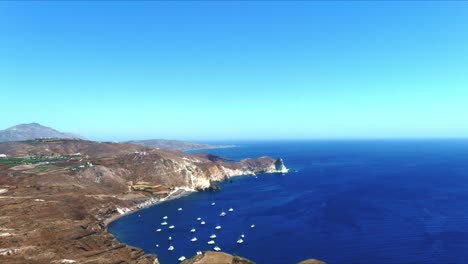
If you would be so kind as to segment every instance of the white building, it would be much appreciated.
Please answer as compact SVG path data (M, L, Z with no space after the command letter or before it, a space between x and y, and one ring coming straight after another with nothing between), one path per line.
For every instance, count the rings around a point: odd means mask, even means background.
M0 158L6 158L8 156L5 154L0 154Z

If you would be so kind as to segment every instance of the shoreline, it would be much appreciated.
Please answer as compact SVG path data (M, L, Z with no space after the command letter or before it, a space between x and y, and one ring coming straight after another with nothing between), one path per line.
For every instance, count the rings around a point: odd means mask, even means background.
M191 194L197 191L188 188L182 187L176 187L176 189L168 194L167 196L162 198L150 197L144 201L130 208L125 208L129 210L123 213L118 212L108 217L102 221L105 227L105 230L108 231L108 228L111 223L123 217L140 211L147 208L158 205L162 203L183 197ZM180 193L178 194L175 193L180 191ZM159 200L152 201L156 199ZM120 207L117 208L121 209Z

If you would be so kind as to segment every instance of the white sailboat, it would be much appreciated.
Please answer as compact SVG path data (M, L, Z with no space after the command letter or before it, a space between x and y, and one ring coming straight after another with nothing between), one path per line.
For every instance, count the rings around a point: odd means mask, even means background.
M192 233L196 232L196 230L197 229L193 228L189 231Z
M251 228L255 228L255 225L253 224L252 223Z
M220 214L221 217L224 217L226 214L223 210Z
M196 255L202 255L202 251L198 251L197 250Z
M214 240L211 240L206 243L210 245L215 244L215 241Z
M221 229L221 225L218 225L214 228L217 230Z
M178 260L181 262L187 259L186 258L185 256L181 256Z
M201 225L205 225L205 221L201 221L200 225L201 223Z
M168 219L168 216L164 216L163 218L164 220Z
M237 244L242 244L244 242L242 238L240 238L237 240Z
M175 227L176 226L173 225L169 226L169 229L174 229Z
M211 234L209 238L211 239L215 239L217 236L214 234L212 234L212 236Z
M166 221L164 222L162 222L161 225L164 226L168 224Z
M178 208L178 211L182 211L183 209L182 208Z
M232 208L233 207L229 208L229 210L227 211L232 212L235 210Z
M197 240L196 236L195 238L194 236L191 240L191 242L196 242Z
M221 248L217 246L216 245L213 249L216 251L221 251Z
M163 230L159 228L159 229L156 230L156 232L161 232Z
M171 245L170 247L169 245L168 251L173 251L174 249L175 248Z
M197 221L201 221L201 217L199 217L198 216Z

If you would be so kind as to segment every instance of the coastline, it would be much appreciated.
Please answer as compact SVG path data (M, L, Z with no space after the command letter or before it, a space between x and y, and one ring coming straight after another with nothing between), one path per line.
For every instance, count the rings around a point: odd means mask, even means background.
M151 197L144 201L134 206L128 211L122 214L116 213L111 216L107 218L103 221L105 231L114 239L119 243L127 246L132 248L136 248L145 254L149 256L153 256L156 258L156 262L153 264L159 264L159 260L156 254L151 253L147 253L142 249L126 243L119 241L113 233L109 232L109 225L113 222L118 220L122 217L139 212L141 210L154 206L159 205L165 202L173 200L192 194L196 192L200 192L200 190L196 190L186 187L177 187L172 191L168 195L153 202L152 201L156 197ZM285 166L284 170L270 171L260 173L244 174L233 175L228 177L222 181L216 181L217 183L227 181L231 178L243 177L257 177L258 174L284 174L290 172Z
M33 171L28 167L16 168L12 170L7 166L0 166L0 173L16 177L3 177L1 182L8 195L1 195L6 199L0 199L1 205L5 210L2 227L14 230L2 239L2 258L13 263L49 263L67 260L78 262L103 263L115 263L123 261L129 263L155 263L157 257L153 254L147 254L141 249L119 242L115 235L109 232L111 223L129 214L137 212L141 209L188 195L196 191L209 190L213 182L222 182L233 177L277 172L282 165L281 160L265 156L238 161L216 160L210 156L201 154L191 158L185 153L164 150L145 152L145 147L113 143L102 143L87 141L71 141L63 140L56 142L38 142L34 144L19 143L3 145L13 155L21 156L26 151L33 153L63 153L63 158L54 163L53 170L45 166L42 171ZM73 157L66 153L81 153L82 157ZM139 188L133 189L134 181ZM31 209L25 211L24 206Z
M155 197L151 197L144 201L130 208L125 212L121 214L117 212L109 217L108 217L102 221L104 225L106 231L108 231L108 226L113 222L123 217L137 212L143 209L158 205L162 203L180 198L191 194L200 191L187 187L177 187L165 197L159 199L154 201ZM253 176L257 176L259 174L254 173L250 174L242 174L230 176L225 179L226 180L220 181L216 182L221 182L226 181L231 178L244 176L249 177ZM284 170L272 171L268 172L264 172L261 174L284 174L289 172L289 168Z
M162 203L180 198L191 194L200 191L186 187L175 187L175 189L169 193L166 197L160 198L156 198L159 200L155 200L156 197L150 197L144 201L130 208L125 208L129 210L123 213L116 213L107 218L102 221L104 225L106 231L108 231L108 226L113 222L123 217L137 212L143 209L158 205ZM225 179L226 180L220 181L216 182L222 182L234 177L238 177L245 176L249 177L258 175L256 172L251 174L242 174L230 176ZM289 169L285 168L285 170L281 170L266 172L261 173L263 174L273 174L277 173L284 174L289 172Z
M158 205L162 203L183 197L191 194L197 191L191 189L182 187L176 187L175 190L170 193L165 197L155 200L156 197L150 197L146 200L130 208L126 208L130 210L123 213L117 212L103 220L103 223L107 232L109 226L113 222L125 216L138 212L143 209ZM181 191L177 194L175 193Z

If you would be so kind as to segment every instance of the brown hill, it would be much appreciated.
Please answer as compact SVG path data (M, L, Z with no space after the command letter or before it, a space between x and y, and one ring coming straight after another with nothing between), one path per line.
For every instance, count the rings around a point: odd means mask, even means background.
M12 156L39 155L45 155L49 156L56 155L68 155L79 154L83 156L98 157L107 156L114 156L139 151L152 150L152 148L130 144L123 143L99 142L75 139L34 139L25 141L0 143L0 153Z

